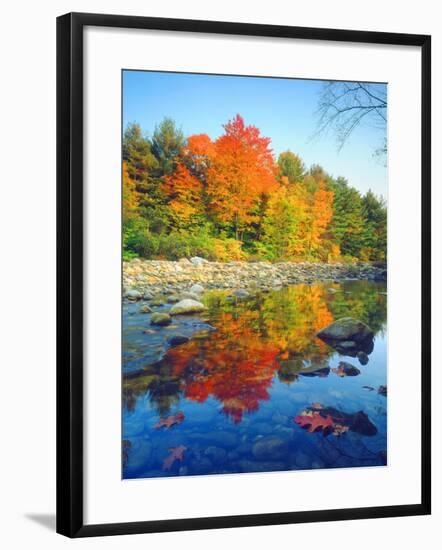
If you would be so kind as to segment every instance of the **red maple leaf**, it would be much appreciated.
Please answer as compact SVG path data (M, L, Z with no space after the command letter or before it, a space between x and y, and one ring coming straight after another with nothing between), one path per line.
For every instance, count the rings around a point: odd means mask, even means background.
M188 448L180 444L180 446L168 449L170 453L163 461L163 470L170 470L175 461L182 461L184 457L184 453Z
M334 425L333 419L328 414L325 418L318 412L312 412L306 413L304 410L304 414L299 415L294 418L294 422L301 426L301 427L306 428L308 432L312 433L316 431L326 431L330 429L333 429Z
M180 411L175 415L169 416L165 418L161 418L155 426L156 429L159 429L163 427L171 428L172 426L176 424L180 424L184 419L185 418L184 414Z

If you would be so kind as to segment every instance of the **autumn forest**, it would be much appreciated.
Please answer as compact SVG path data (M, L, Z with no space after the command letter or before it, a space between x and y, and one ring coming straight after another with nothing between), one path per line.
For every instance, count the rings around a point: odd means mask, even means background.
M123 259L136 258L177 260L183 257L199 256L206 259L222 262L244 260L336 262L386 262L387 214L385 201L369 190L364 196L343 177L332 177L323 166L315 165L307 167L295 151L286 150L277 156L273 155L271 138L262 135L260 129L237 115L223 125L222 134L214 140L204 133L185 136L175 121L169 118L162 119L149 138L137 122L128 124L123 135Z

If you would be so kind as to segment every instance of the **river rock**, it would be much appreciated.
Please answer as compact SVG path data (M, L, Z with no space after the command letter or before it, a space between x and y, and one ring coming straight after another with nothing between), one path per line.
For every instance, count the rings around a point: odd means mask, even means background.
M245 298L249 296L250 295L248 291L244 289L240 288L233 291L233 295L237 297L238 298Z
M189 341L189 337L182 335L175 335L170 338L169 338L168 342L170 346L177 346L188 342Z
M369 358L367 354L363 351L358 351L356 355L361 365L367 365L369 361Z
M359 411L353 415L351 423L349 427L351 431L353 431L362 435L372 436L377 434L377 429L375 425L370 421L366 413Z
M176 303L180 301L180 297L174 294L167 296L167 302L171 304L172 304Z
M349 363L342 361L341 361L338 366L339 371L342 373L341 376L356 376L362 373L361 372L357 367L356 367Z
M201 312L206 309L204 305L200 302L195 300L189 299L184 299L175 304L170 310L170 315L189 314Z
M194 257L191 261L184 258L178 261L135 259L128 262L123 262L123 281L124 295L129 291L135 290L143 294L147 300L159 293L181 293L196 284L202 286L206 289L218 288L223 289L248 289L252 287L265 291L276 287L280 288L290 285L320 281L327 281L328 286L332 280L337 284L346 279L356 279L381 280L386 278L385 266L376 266L366 263L361 263L350 266L343 263L323 264L302 262L298 263L290 262L280 262L272 263L263 261L255 262L212 262L199 257ZM380 290L386 290L383 286Z
M150 322L153 325L161 326L165 326L171 324L172 320L169 314L165 313L153 313Z
M218 465L222 464L225 460L227 455L227 452L223 449L219 447L213 446L208 446L204 453L214 464Z
M199 266L209 262L205 259L197 256L190 258L190 262L194 265Z
M204 288L202 285L198 284L193 284L189 290L190 293L198 295L199 294L203 292L204 292Z
M349 341L360 342L365 341L374 337L373 331L363 322L350 317L344 317L336 321L318 332L317 336L323 340L338 341L340 342L345 341Z
M189 292L184 292L180 294L180 300L183 300L188 299L198 301L200 300L200 296L197 294Z
M152 312L152 310L148 305L144 305L139 309L139 313L143 314L147 314Z
M207 438L217 445L221 446L225 448L235 448L238 444L238 439L235 433L225 431L217 431L207 435Z
M276 436L265 436L255 442L252 448L252 453L254 457L258 460L277 460L283 458L287 454L288 450L288 446L287 442L280 438Z
M353 341L349 340L339 341L339 347L343 350L353 350L357 348L357 343Z
M126 291L125 296L126 298L131 301L136 301L141 300L143 296L142 293L137 290L133 289Z
M163 296L155 296L150 303L151 306L160 306L165 304L166 302L165 297Z

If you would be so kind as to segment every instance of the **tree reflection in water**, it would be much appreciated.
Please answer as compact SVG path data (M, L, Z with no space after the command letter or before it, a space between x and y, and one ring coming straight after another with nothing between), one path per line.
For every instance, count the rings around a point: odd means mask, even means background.
M183 396L188 400L201 403L212 397L221 404L221 410L235 423L240 423L244 415L258 410L260 403L269 399L269 390L276 374L281 383L293 384L302 376L326 377L330 374L329 357L336 351L315 336L318 331L338 318L350 315L367 323L376 334L385 330L386 316L386 297L371 283L358 282L354 291L348 292L340 284L300 285L264 294L259 293L245 300L238 300L221 291L214 291L206 295L205 300L208 310L206 321L215 327L215 331L196 333L190 341L169 350L161 361L144 367L142 372L126 375L123 380L123 402L127 410L133 410L139 396L145 395L161 417L167 415Z

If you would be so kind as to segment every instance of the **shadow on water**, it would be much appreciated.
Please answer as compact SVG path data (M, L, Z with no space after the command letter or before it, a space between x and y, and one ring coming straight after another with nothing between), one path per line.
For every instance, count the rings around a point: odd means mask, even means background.
M125 311L124 347L136 351L150 341L159 351L160 359L154 360L143 353L125 356L123 384L124 477L148 477L165 475L162 463L169 450L181 445L185 448L167 471L167 475L182 475L244 471L373 465L386 464L386 399L374 390L386 380L386 301L385 284L365 281L348 282L296 286L268 293L257 293L240 300L223 291L212 291L205 295L206 315L198 318L182 316L174 319L173 326L142 331L148 324L148 316L136 315L139 305L131 304L132 311ZM348 316L361 320L371 328L376 337L362 345L331 345L315 336L317 332L337 319ZM183 419L165 428L155 429L155 423L181 412ZM335 449L336 453L324 449L325 439ZM299 424L293 420L299 414L307 418ZM307 421L309 415L314 417L314 431ZM361 440L372 437L371 449ZM308 409L314 401L322 410ZM180 345L170 346L172 335ZM330 429L334 417L337 428ZM360 430L351 429L359 421Z

